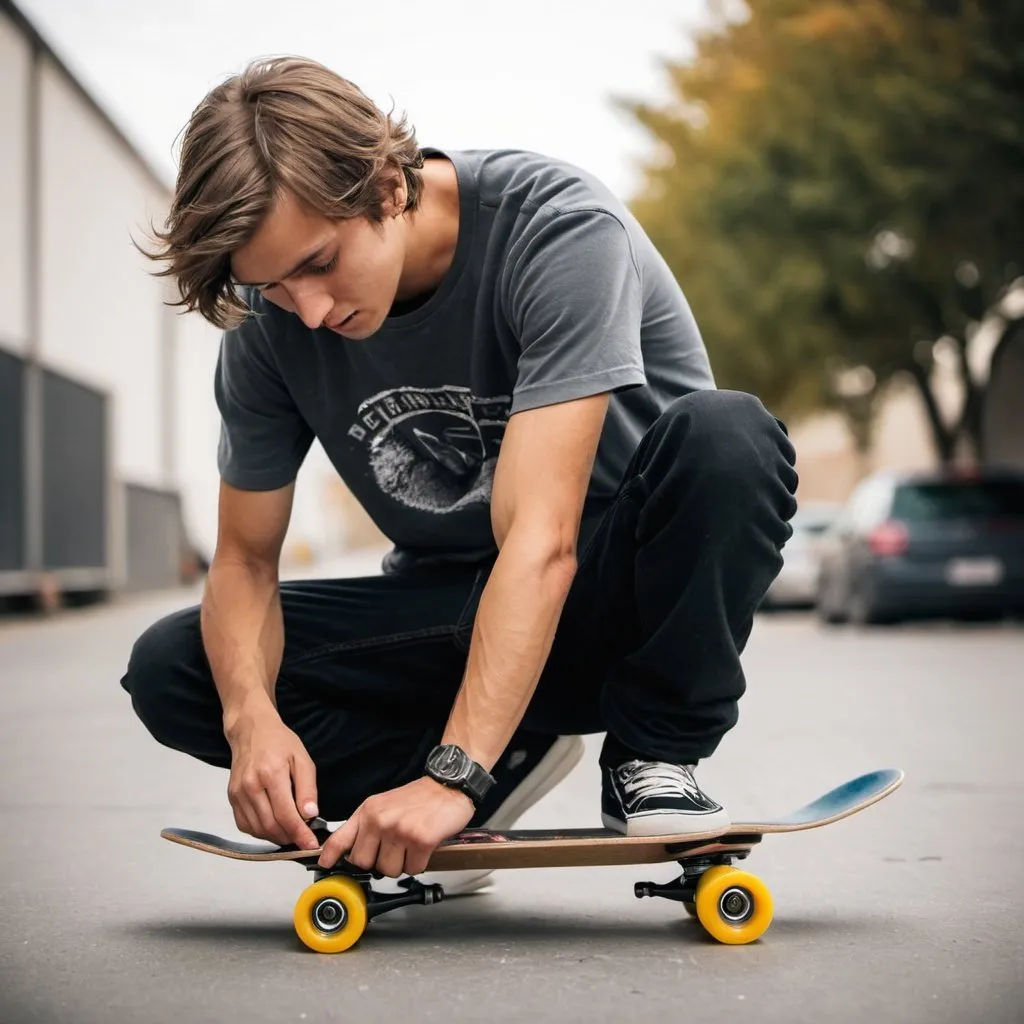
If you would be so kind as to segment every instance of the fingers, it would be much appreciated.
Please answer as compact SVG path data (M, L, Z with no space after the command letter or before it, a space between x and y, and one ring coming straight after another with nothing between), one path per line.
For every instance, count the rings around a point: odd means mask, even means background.
M234 815L236 827L243 833L259 838L269 838L263 832L251 803L240 783L233 775L229 782L228 791L229 801Z
M249 794L252 812L256 817L262 830L262 835L280 845L285 845L290 841L287 834L278 822L270 798L265 790L260 791Z
M365 827L360 829L355 837L355 841L346 857L350 864L367 871L376 869L380 847L380 833L375 829Z
M407 852L404 844L387 839L381 839L379 847L379 853L376 859L376 870L387 877L398 878L404 873L404 868Z
M303 751L301 755L293 756L291 766L295 797L295 803L303 819L308 820L316 817L319 813L317 801L316 768L311 758Z
M272 814L278 826L287 836L289 841L303 849L315 849L320 845L313 833L298 812L292 793L291 779L283 774L279 774L269 785L266 794Z
M472 813L472 803L460 795L454 803L449 792L427 779L429 786L414 782L400 789L368 798L355 812L325 843L318 864L324 868L333 868L343 856L352 867L362 871L376 871L391 877L419 873L426 869L434 849L445 836L453 835L469 821Z
M359 826L359 812L358 810L330 836L324 846L318 861L319 867L330 868L334 866L343 854L348 853L356 836Z
M383 875L396 878L406 874L414 874L424 869L432 851L432 844L419 834L404 827L385 828L364 805L350 819L329 838L319 860L320 867L333 867L343 855L352 867L367 871L376 871Z
M290 841L287 835L278 823L268 796L262 785L254 780L239 782L233 779L229 784L229 798L234 814L236 826L243 832L258 838L262 838L283 845Z
M404 872L410 875L416 875L425 871L433 851L429 845L422 844L408 846L405 851Z
M249 835L257 835L258 832L250 819L247 809L236 796L229 796L229 800L232 808L235 824L239 831Z
M317 817L315 766L304 749L279 760L264 756L259 759L246 758L234 767L227 791L237 826L240 830L282 845L293 844L302 849L316 849L320 844L304 819Z

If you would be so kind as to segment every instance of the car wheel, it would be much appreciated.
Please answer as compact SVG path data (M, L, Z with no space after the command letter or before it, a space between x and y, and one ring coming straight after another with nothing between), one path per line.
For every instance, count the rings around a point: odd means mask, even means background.
M826 625L839 625L845 621L845 612L835 601L830 599L830 590L835 589L829 586L828 580L822 579L817 589L814 605L815 614L820 622Z
M859 580L851 589L847 599L847 616L850 622L857 626L862 627L873 625L887 625L896 623L899 619L890 613L882 613L876 605L870 584L864 580Z

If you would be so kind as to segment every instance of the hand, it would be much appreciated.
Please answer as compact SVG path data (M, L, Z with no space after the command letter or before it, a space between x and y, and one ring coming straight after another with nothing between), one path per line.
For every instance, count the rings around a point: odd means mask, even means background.
M344 855L350 864L364 870L375 870L384 875L396 878L404 874L414 875L424 870L434 849L445 839L458 833L468 825L475 811L472 800L460 791L442 785L425 776L402 787L372 797L363 802L346 822L334 832L325 844L319 860L320 867L331 868Z
M240 718L232 727L228 739L232 749L232 764L228 787L228 794L237 827L245 833L283 845L291 843L304 849L318 849L319 841L304 821L317 816L316 768L299 737L283 723L273 707L263 713Z

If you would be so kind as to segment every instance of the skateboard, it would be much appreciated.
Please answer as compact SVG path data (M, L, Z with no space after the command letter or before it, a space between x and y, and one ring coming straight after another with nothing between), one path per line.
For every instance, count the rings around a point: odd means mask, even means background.
M736 945L753 942L765 933L774 915L771 893L761 879L732 865L746 858L765 835L814 829L844 819L893 793L902 783L905 774L899 769L882 769L853 778L788 815L773 820L740 822L711 832L652 837L630 837L605 829L528 830L496 831L484 829L464 831L441 844L432 855L426 871L677 863L683 873L667 884L640 881L634 885L635 897L661 897L677 901L719 942ZM403 893L385 894L372 889L374 874L341 861L328 871L316 864L320 851L231 840L187 829L163 828L162 838L200 851L235 860L260 862L294 861L314 873L314 882L302 892L294 908L293 921L298 938L310 949L324 953L344 952L358 942L372 918L401 906L438 903L445 897L442 885L427 885L414 878L402 879ZM322 845L331 833L321 818L309 823Z

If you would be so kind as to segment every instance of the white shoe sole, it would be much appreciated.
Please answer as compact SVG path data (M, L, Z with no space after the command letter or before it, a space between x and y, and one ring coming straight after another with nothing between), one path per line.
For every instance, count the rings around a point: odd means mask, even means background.
M542 759L524 780L509 795L481 827L502 831L511 829L520 817L566 778L579 762L585 752L585 744L581 736L562 736L557 739ZM492 884L492 870L456 870L452 871L429 872L416 877L425 884L438 883L444 887L446 896L464 895L484 889Z
M731 824L730 815L723 809L713 812L685 814L676 811L654 812L641 815L631 816L624 822L602 812L602 820L605 827L632 837L649 837L697 834L728 829Z

